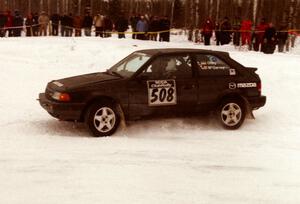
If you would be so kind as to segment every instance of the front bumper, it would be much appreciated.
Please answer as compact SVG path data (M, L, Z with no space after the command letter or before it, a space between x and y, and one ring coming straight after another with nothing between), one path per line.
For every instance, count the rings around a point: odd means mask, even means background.
M260 97L255 97L247 98L249 103L251 106L252 110L255 110L259 108L264 106L266 103L266 96L258 96Z
M84 108L84 104L80 103L73 103L57 102L50 100L46 98L45 93L40 93L38 99L41 106L52 116L61 120L79 120L81 119L81 115Z

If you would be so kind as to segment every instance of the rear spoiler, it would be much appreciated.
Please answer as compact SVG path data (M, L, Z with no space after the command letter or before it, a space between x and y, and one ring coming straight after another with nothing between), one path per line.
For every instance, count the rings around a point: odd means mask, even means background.
M254 72L256 72L258 69L259 68L251 67L245 67L245 68Z

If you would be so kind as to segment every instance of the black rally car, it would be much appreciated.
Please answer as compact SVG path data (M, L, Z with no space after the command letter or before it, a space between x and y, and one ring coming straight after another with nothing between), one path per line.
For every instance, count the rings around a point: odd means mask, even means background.
M228 129L236 129L240 127L246 116L253 116L252 111L265 105L266 97L261 95L261 80L255 72L257 68L248 68L231 59L229 53L195 49L151 49L137 51L131 54L106 71L56 80L49 82L44 93L40 93L39 98L40 105L51 115L62 120L85 122L91 133L95 136L109 136L115 132L121 120L134 120L150 116L183 115L215 111L222 125Z

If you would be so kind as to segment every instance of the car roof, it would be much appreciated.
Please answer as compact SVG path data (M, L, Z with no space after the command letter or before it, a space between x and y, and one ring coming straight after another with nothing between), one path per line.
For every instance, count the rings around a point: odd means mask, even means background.
M224 52L211 50L198 49L188 48L164 48L160 49L149 49L139 50L135 52L140 52L151 55L162 54L168 54L185 53L198 53L211 54L215 54L224 55L228 56L229 54L228 52Z

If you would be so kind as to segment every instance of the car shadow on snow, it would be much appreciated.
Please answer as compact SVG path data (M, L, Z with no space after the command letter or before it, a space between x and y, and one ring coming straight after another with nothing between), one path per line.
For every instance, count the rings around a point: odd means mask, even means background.
M188 117L166 118L145 119L134 121L126 122L125 126L122 122L117 131L113 135L113 137L145 138L151 137L160 138L181 138L181 136L187 137L185 136L189 135L194 136L202 135L207 131L209 132L214 131L218 132L223 130L223 129L218 120L213 117L209 116L198 116L196 117ZM86 127L84 123L80 123L61 121L53 119L45 120L35 121L33 125L35 126L38 131L38 134L57 136L82 137L92 137L92 136Z
M121 127L122 131L119 131L115 134L121 134L125 135L129 137L151 137L164 138L166 137L179 138L184 135L184 136L189 135L198 135L204 131L218 131L223 129L218 123L218 121L214 118L206 116L198 116L196 117L189 117L165 118L147 119L130 122L128 122L126 128Z

